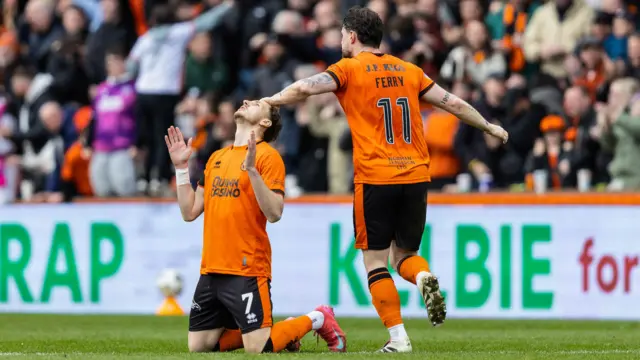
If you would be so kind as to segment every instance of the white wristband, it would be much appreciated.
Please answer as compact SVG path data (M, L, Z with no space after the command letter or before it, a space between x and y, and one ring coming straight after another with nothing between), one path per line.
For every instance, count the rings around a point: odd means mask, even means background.
M188 168L182 169L177 169L176 167L176 184L177 186L189 184L190 186L190 181L189 170Z

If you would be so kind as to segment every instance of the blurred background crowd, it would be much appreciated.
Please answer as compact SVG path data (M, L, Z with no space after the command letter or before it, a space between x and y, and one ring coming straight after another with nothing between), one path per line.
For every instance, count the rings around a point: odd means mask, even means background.
M422 114L432 161L433 188L444 191L531 190L542 181L550 189L587 188L610 191L640 190L640 18L637 1L611 0L240 0L2 0L0 32L0 204L16 201L63 202L79 197L170 196L174 190L173 173L162 135L173 123L194 140L193 180L212 152L232 142L234 134L233 113L242 100L270 96L296 80L319 72L340 59L341 17L350 6L361 5L378 12L387 27L382 50L416 64L441 85L472 104L490 121L501 124L511 135L506 145L463 124L451 115L424 104ZM351 142L348 124L334 95L315 96L299 106L281 109L283 130L275 145L285 159L287 196L314 193L347 194L352 188Z

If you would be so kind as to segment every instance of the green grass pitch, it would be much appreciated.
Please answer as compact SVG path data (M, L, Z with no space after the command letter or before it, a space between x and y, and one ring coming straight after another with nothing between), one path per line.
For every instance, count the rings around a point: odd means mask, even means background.
M263 355L259 358L300 359L369 359L373 358L422 359L582 359L640 359L640 322L588 322L584 321L448 320L442 327L432 328L426 319L407 320L405 325L412 339L414 352L410 354L373 354L387 339L387 332L377 319L345 319L339 319L347 335L349 354L327 354L324 342L316 343L316 339L309 334L304 338L301 352ZM186 347L187 317L56 315L26 315L0 314L0 359L211 359L242 359L255 356L245 354L242 350L223 354L189 354Z

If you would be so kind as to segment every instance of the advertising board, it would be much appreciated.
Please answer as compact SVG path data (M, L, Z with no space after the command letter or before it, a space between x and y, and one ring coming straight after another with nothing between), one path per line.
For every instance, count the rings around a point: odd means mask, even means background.
M420 253L428 259L446 294L449 317L473 318L573 318L640 319L640 308L635 305L640 294L640 221L640 208L633 206L606 206L430 205ZM175 204L116 203L112 204L22 205L0 208L0 312L92 313L153 313L162 300L154 280L163 268L175 268L183 275L186 285L178 300L186 312L190 308L192 292L198 279L202 237L202 220L184 224ZM303 314L321 303L332 304L340 316L376 316L371 304L361 254L353 248L352 205L335 203L313 204L287 204L282 221L268 227L273 249L273 271L272 292L275 315ZM400 292L403 316L426 316L415 287L394 274L396 285Z

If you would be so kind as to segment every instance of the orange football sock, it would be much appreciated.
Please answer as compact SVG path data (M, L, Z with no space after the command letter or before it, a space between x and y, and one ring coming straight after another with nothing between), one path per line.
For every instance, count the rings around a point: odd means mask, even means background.
M421 272L430 272L429 264L426 259L416 255L412 255L405 258L400 261L398 265L398 273L407 281L416 284L416 279L417 275Z
M271 334L266 346L264 352L279 352L283 350L291 343L299 340L306 334L312 330L312 321L307 315L301 316L294 319L282 321L274 324L271 330Z
M243 343L241 331L239 330L226 329L223 333L219 340L217 345L215 351L224 352L232 351L238 349L243 348Z
M390 274L386 268L377 268L368 273L368 279L369 287L372 297L372 302L377 312L385 327L389 328L397 325L402 324L400 300L398 293L393 280Z

